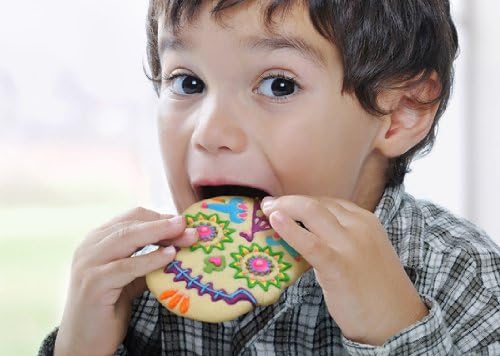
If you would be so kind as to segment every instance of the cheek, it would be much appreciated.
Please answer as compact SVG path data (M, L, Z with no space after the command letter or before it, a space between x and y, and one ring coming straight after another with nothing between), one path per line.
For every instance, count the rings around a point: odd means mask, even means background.
M191 135L190 131L186 124L185 114L180 114L168 109L160 104L157 117L157 125L159 144L166 174L170 186L177 190L176 182L182 181L182 177L186 174L186 156L190 141Z
M336 109L322 105L308 105L307 108L320 108L296 113L296 117L287 122L283 121L281 127L275 128L269 151L273 161L276 174L279 178L285 192L301 194L322 195L335 195L339 197L348 197L353 190L363 162L370 149L373 132L369 124L367 114L350 106L337 103Z

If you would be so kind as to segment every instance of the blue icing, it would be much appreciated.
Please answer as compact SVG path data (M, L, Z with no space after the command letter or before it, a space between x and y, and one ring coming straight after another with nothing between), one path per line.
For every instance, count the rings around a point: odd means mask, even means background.
M230 219L234 223L242 223L244 220L237 215L246 211L243 209L238 207L239 204L243 202L243 198L231 198L228 203L208 203L207 206L210 210L211 209L228 214Z
M281 245L293 258L295 258L299 255L297 251L288 244L283 238L275 239L271 236L267 236L265 241L268 245L273 246Z

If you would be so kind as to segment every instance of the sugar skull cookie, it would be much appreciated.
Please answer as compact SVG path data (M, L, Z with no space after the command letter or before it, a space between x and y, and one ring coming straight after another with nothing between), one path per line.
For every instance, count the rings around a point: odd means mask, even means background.
M165 267L149 273L146 277L148 288L161 304L175 314L198 320L209 322L219 322L233 319L252 310L255 306L268 305L277 301L284 289L298 279L310 266L296 251L275 233L261 210L259 200L240 196L221 196L200 201L191 206L183 213L188 227L196 228L199 236L198 241L190 247L179 248L175 259Z

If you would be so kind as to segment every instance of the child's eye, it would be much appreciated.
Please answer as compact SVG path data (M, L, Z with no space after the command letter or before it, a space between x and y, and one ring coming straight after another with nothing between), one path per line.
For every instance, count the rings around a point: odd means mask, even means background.
M176 94L181 95L189 95L202 92L204 88L204 83L198 78L192 75L184 73L176 73L164 79L170 90Z
M284 73L280 73L276 74L272 74L267 76L262 79L260 87L257 91L257 93L265 95L271 97L272 100L278 102L287 101L289 97L295 95L301 88L294 78L286 76Z
M295 95L301 88L294 78L287 76L283 73L276 74L271 74L262 78L257 93L270 97L273 101L278 102L288 101L289 97ZM205 85L200 79L193 75L186 73L177 73L163 79L164 81L172 92L179 95L189 95L203 92Z

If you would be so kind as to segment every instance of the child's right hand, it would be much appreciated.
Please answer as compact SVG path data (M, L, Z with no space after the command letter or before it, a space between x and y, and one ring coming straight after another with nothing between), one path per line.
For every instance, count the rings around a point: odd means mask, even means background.
M123 215L119 216L91 232L76 249L73 257L69 289L65 308L55 343L55 355L113 355L125 337L131 315L131 304L133 299L141 295L147 289L144 276L148 273L166 265L174 259L175 251L174 246L189 246L197 241L196 230L186 228L185 219L180 216L164 215L142 208L136 208ZM130 257L134 252L148 244L155 244L166 246L145 255Z

